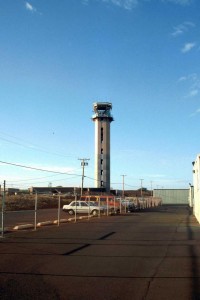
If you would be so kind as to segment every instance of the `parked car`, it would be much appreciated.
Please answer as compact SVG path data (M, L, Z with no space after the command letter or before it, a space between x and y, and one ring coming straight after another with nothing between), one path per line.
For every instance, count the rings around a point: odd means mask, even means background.
M119 207L113 207L115 206L111 207L110 206L109 210L111 214L119 214L120 212L120 211Z
M100 213L104 212L104 209L101 205L99 208L98 203L90 201L91 202L79 201L72 201L71 203L67 205L63 205L63 211L67 212L68 214L73 215L74 215L76 211L77 214L84 213L82 214L87 214L89 213L95 216L99 214L100 211Z
M130 203L127 207L127 211L129 212L133 212L138 211L138 206L134 203Z

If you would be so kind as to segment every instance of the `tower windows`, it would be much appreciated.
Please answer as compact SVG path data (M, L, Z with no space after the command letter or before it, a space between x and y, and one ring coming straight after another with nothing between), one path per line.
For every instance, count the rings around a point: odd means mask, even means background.
M101 128L101 144L103 141L103 128Z

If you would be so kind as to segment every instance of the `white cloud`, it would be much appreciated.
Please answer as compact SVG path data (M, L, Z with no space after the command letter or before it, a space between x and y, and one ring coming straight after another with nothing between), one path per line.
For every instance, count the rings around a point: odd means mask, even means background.
M25 5L26 9L32 12L36 12L36 8L32 6L29 2L26 2Z
M178 80L178 82L182 82L187 80L187 77L185 76L181 76Z
M82 4L87 5L91 2L93 1L97 1L100 2L114 5L122 8L127 10L131 10L137 7L140 3L145 2L150 2L153 0L82 0ZM191 3L195 0L157 0L164 3L169 3L167 2L174 4L182 5L186 5L193 4ZM177 34L179 34L179 31L177 31ZM181 29L180 32L181 34Z
M196 97L194 96L198 95L199 91L196 89L192 90L191 90L189 94L189 97Z
M175 37L176 37L185 33L188 32L191 27L195 27L195 24L192 22L185 22L183 23L178 25L174 27L174 31L172 32L172 36Z
M178 83L186 85L186 87L188 90L188 92L186 96L184 97L188 98L195 97L200 94L200 80L199 76L195 73L193 73L186 76L182 76L178 79Z
M139 4L139 0L100 0L100 1L109 3L114 5L128 10L132 10L134 8Z
M200 113L200 108L198 108L195 112L190 115L190 117L192 117Z
M88 5L89 4L89 0L82 0L82 2L84 5Z
M162 0L162 2L170 2L176 4L183 5L187 5L192 4L193 0Z
M181 50L182 53L186 53L192 50L196 45L195 43L186 43Z

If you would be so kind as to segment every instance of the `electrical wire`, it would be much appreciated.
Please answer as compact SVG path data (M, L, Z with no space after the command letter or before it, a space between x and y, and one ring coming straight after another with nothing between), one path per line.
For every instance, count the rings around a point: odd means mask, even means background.
M72 176L76 176L79 177L83 175L77 174L75 174L71 173L71 174L67 172L61 172L57 171L49 170L38 168L33 167L29 166L27 166L19 164L9 162L1 161L0 162L0 163L10 165L17 167L26 168L26 169L30 169L39 171L52 173L59 174L65 174L70 176L74 175Z
M15 139L25 141L23 142L30 144L28 145L27 145L14 141L8 139L3 137L0 137L0 141L1 140L20 146L21 146L25 148L28 148L30 150L35 151L33 150L45 153L52 154L57 156L66 157L75 157L71 155L66 155L54 152L47 151L45 148L39 147L31 143L20 138L15 137L11 135L5 134L3 135L6 135ZM1 131L0 134L2 134Z

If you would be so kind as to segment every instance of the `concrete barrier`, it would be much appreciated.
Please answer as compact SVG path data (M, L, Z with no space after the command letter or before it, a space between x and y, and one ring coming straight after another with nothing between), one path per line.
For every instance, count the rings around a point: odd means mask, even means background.
M59 222L62 223L68 222L68 219L60 219L60 221ZM54 224L58 224L58 222L58 220L54 220L53 222Z
M13 228L13 230L27 229L32 228L35 226L32 224L24 224L22 225L18 225Z
M80 220L84 219L88 219L88 216L79 216L81 217L76 218ZM90 215L89 218L92 218L94 216Z
M52 221L43 221L45 222L41 222L37 223L37 227L46 226L47 225L51 225L55 223Z
M51 225L58 224L58 220L53 220L55 221L45 221L37 223L37 227L39 227ZM22 225L18 225L13 228L13 230L20 230L32 228L34 227L34 224L24 224ZM70 222L71 221L75 221L75 217L71 218L65 219L60 219L60 223ZM88 215L86 216L81 216L76 218L77 220L88 219ZM96 216L90 215L89 214L89 218L95 217ZM4 229L4 233L6 230L7 229Z

